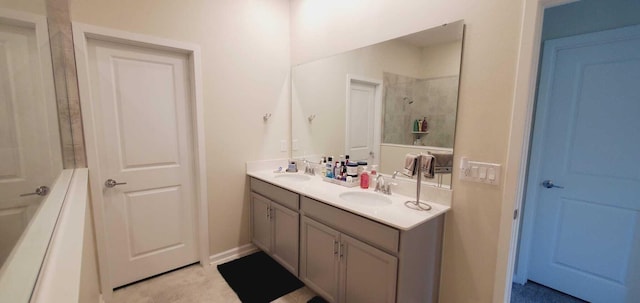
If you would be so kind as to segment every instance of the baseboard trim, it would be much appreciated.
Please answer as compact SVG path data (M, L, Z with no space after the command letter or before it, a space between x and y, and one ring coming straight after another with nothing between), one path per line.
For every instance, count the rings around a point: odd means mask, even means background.
M237 259L255 252L259 250L254 244L251 243L244 245L210 256L210 265L216 265L224 263L232 260Z
M526 278L514 273L513 278L513 282L518 284L523 285L525 284L527 280Z

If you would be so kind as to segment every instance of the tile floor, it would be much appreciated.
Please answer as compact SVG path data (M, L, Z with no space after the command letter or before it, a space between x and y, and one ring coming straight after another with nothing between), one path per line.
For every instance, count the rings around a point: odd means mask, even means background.
M118 289L113 293L113 302L120 303L183 303L216 302L226 303L241 302L217 270L217 266L208 266L204 268L197 263L177 270ZM316 294L305 286L278 299L272 302L281 303L305 303Z

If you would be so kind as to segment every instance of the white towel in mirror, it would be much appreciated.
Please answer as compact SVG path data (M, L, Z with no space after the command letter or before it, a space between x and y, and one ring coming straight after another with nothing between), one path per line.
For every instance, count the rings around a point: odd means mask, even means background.
M408 153L405 157L404 170L403 168L402 174L406 176L411 177L415 175L416 167L415 163L416 165L417 156L419 155Z

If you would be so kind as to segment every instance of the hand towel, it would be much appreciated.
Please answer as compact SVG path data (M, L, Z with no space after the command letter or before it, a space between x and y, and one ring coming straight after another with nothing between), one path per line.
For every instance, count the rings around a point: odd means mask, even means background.
M434 178L435 175L434 170L435 164L434 166L435 158L433 155L425 154L421 154L421 170L425 178Z
M402 174L412 178L414 174L415 176L417 155L415 154L408 153L405 157L405 161L404 168L402 172Z
M450 173L452 172L453 162L453 154L445 153L428 152L435 157L434 165L434 169L435 173Z

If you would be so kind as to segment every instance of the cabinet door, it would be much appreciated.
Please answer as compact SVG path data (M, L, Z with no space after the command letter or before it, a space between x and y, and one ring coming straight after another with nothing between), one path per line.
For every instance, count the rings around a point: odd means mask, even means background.
M271 248L271 238L270 211L269 211L271 202L266 198L254 193L251 193L251 230L252 242L261 249L266 252L270 252Z
M300 277L301 280L308 286L330 302L338 302L338 280L339 258L338 254L339 238L339 233L332 229L307 217L302 216L300 229L301 233Z
M271 205L272 237L271 255L275 259L287 269L296 276L298 276L299 229L299 217L298 213L272 201Z
M395 302L396 296L397 262L397 258L369 245L343 234L341 236L341 244L340 254L341 258L340 269L340 302L358 303L379 302Z

